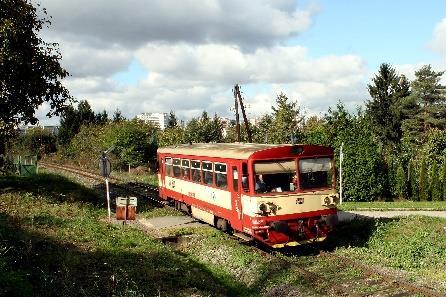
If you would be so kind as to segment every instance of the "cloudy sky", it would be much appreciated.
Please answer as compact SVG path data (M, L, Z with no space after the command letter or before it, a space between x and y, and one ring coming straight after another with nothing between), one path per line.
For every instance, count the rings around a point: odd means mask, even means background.
M233 102L232 89L235 83L241 83L250 118L269 112L277 94L283 91L293 100L297 100L307 115L323 115L326 110L340 100L353 110L368 98L366 86L381 63L386 61L411 78L415 69L428 62L437 70L446 69L446 1L434 0L417 1L411 0L336 0L293 1L289 0L123 0L39 0L52 17L52 25L42 33L47 42L58 42L63 57L62 64L72 75L64 83L78 100L88 100L95 111L106 110L110 115L119 108L127 118L132 118L140 112L168 112L173 109L179 118L188 119L206 110L211 114L233 117L230 108ZM44 117L47 106L42 106L38 113L42 124L56 124L57 118L48 119Z

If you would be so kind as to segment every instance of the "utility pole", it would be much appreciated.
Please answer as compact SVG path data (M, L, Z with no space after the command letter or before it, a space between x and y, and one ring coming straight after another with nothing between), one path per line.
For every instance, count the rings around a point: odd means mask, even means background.
M343 196L343 187L342 170L342 166L344 155L343 153L343 149L344 143L341 144L340 153L340 204L342 204Z
M248 120L246 116L245 109L243 103L243 99L240 92L240 87L237 83L234 87L234 95L236 98L236 103L237 101L237 97L239 101L246 129L248 140L249 143L252 143L252 136Z
M239 120L238 103L238 99L237 95L236 88L234 87L233 91L235 100L235 104L236 122L236 126L237 140L240 144L241 140L240 122ZM235 86L237 87L239 86L237 85Z

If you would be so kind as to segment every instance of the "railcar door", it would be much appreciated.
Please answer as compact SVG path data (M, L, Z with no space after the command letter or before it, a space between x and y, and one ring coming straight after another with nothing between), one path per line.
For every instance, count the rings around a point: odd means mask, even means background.
M232 181L230 182L231 196L232 213L231 224L232 228L238 231L243 231L243 225L242 223L243 219L243 215L241 199L241 174L240 165L235 163L230 164L230 169L231 177Z

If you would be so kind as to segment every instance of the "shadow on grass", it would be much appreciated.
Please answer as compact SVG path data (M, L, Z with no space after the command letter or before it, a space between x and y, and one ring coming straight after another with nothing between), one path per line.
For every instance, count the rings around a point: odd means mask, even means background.
M322 243L319 247L324 250L332 251L339 247L367 247L370 237L374 234L377 229L379 225L384 225L390 223L394 221L399 220L399 218L375 218L361 217L348 221L339 223L336 228L329 236L326 241Z
M94 190L72 181L64 176L48 173L41 173L27 177L7 176L0 177L0 192L9 192L24 191L32 193L35 196L44 195L56 202L81 202L90 203L96 206L104 205L104 203L98 192Z
M0 176L0 193L22 191L29 192L36 196L43 195L55 202L74 202L89 203L94 206L103 208L107 206L105 187L105 183L94 184L93 188L89 188L73 181L68 178L61 175L50 173L40 173L29 177L9 176ZM149 195L154 196L157 194L153 190L146 195L135 195L138 199L138 212L142 212L151 210L155 208L162 208L146 197ZM110 185L110 199L112 212L116 206L116 198L121 196L124 197L130 196L127 191L121 188ZM134 185L131 182L129 186Z
M61 242L55 238L31 231L24 227L28 223L3 213L0 216L0 267L3 271L0 275L0 295L5 296L160 296L189 296L195 294L200 294L216 296L230 296L251 295L248 289L235 280L230 284L221 282L204 266L188 258L165 248L155 241L151 250L135 253L130 252L123 248L102 251L83 249L70 243ZM58 222L57 218L44 217L35 227L43 226Z

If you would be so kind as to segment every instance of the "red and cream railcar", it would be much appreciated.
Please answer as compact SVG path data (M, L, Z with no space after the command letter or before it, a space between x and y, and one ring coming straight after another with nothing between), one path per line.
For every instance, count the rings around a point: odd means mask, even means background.
M309 145L238 144L216 144L196 144L172 146L158 149L159 173L159 192L162 199L175 201L177 208L190 212L194 217L224 230L231 228L236 231L245 233L266 244L273 247L293 246L303 243L323 240L331 230L337 219L336 205L338 201L335 189L333 150L328 147Z

